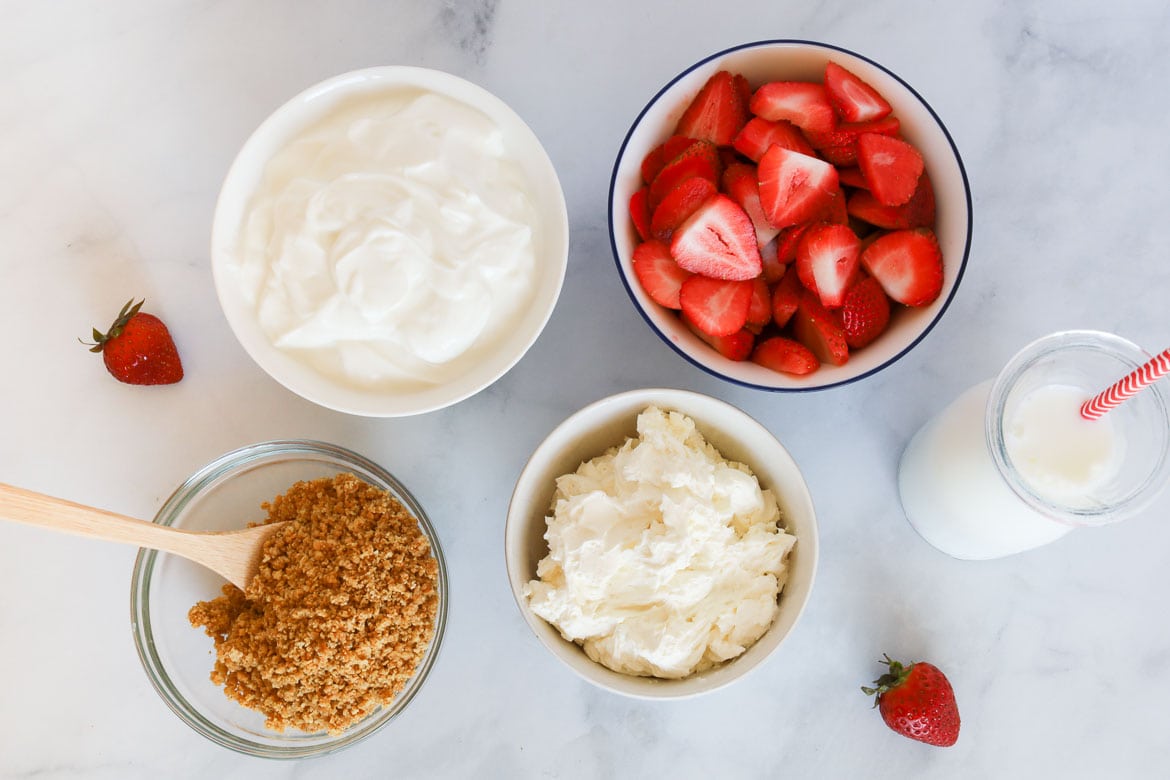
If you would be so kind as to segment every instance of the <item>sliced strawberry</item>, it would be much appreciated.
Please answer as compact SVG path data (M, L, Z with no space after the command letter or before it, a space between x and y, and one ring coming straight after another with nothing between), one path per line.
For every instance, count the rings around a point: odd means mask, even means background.
M821 362L840 366L846 363L849 356L843 330L833 314L823 307L813 292L806 290L801 293L797 310L792 319L794 334L799 341L811 350Z
M692 177L683 181L668 193L654 210L650 223L650 230L654 238L664 241L669 241L674 231L707 199L717 192L716 186L706 178Z
M821 159L789 150L779 146L772 146L758 164L760 198L765 216L774 227L782 228L808 221L818 216L839 190L836 169L830 164Z
M683 135L676 134L668 138L663 144L663 165L672 161L683 153L694 144L695 140Z
M736 73L733 77L733 83L738 92L746 110L750 103L753 91L747 79L741 74Z
M648 203L648 192L646 187L641 187L630 197L629 208L631 219L641 240L649 239L651 218Z
M666 162L663 143L651 149L643 159L640 168L642 179L645 184L650 184L660 171Z
M786 120L806 131L826 132L832 129L837 122L834 110L822 85L809 82L770 82L757 89L750 103L751 113L770 121Z
M849 167L839 167L838 170L839 183L843 186L847 186L855 188L868 190L868 184L865 179L859 168L855 166Z
M875 133L865 133L858 137L858 164L869 185L870 192L882 205L895 206L907 203L918 187L918 181L924 169L923 157L913 146L899 139Z
M936 207L932 185L928 174L923 172L914 195L905 204L898 206L887 206L882 204L870 192L862 190L855 193L848 199L848 214L875 226L892 230L920 227L932 227L935 221Z
M892 109L888 102L870 85L851 72L833 62L829 62L826 66L824 78L824 86L829 100L842 119L847 122L862 122L881 118L891 113Z
M749 357L755 344L756 334L745 328L727 336L711 336L704 333L687 320L684 314L682 319L698 337L712 347L722 356L733 361L744 361Z
M778 242L776 238L760 247L760 251L763 269L762 278L769 284L775 284L783 275L787 266L787 262L781 261L778 255Z
M746 323L754 286L751 281L732 281L712 278L695 274L684 282L680 291L680 302L683 313L698 329L711 336L728 336L744 328Z
M669 248L661 241L651 240L640 244L635 248L632 258L632 266L635 275L646 294L657 303L668 308L675 309L681 308L680 297L680 287L693 274L680 268L670 254Z
M771 121L758 117L752 117L734 138L733 146L739 152L757 163L771 146L775 144L804 154L813 155L815 151L798 128L787 120Z
M780 336L775 336L762 341L756 346L751 355L752 361L769 369L786 374L801 376L811 373L819 367L819 362L813 352L799 342Z
M756 334L745 328L726 336L712 336L704 332L688 319L685 313L679 316L683 323L697 336L717 351L721 356L734 361L742 361L747 359L750 355L755 342Z
M778 262L788 264L795 261L797 249L805 231L810 227L812 223L804 223L782 229L776 238L777 248L777 256Z
M762 272L762 263L752 221L743 208L725 195L717 194L708 199L674 232L670 248L671 253L682 268L717 279L730 280L745 280L754 278Z
M803 289L794 266L790 266L782 277L775 285L772 292L772 316L776 326L782 328L786 326L796 312Z
M829 308L836 308L842 304L846 290L857 277L859 266L860 240L847 226L835 224L816 224L806 231L798 247L795 266L800 280L806 289L815 292L823 305Z
M834 126L831 130L822 132L814 131L805 131L805 135L814 149L824 149L834 147L846 147L855 145L858 138L864 133L873 133L882 135L897 136L900 131L900 121L895 117L889 116L875 121L855 123L841 123Z
M753 292L747 318L747 326L754 326L757 332L772 321L772 312L771 293L767 283L761 275L753 280Z
M818 152L821 157L839 168L857 166L857 146L855 142L841 146L830 146L819 149Z
M943 281L943 269L941 253L935 234L927 227L908 230L898 230L879 237L862 252L861 264L878 282L889 297L897 302L910 306L921 306L933 302L941 292Z
M707 140L691 141L684 151L666 163L650 185L648 201L652 212L672 190L688 178L697 177L708 179L712 184L717 184L720 178L722 166L716 147Z
M744 163L736 163L726 167L722 177L722 190L740 205L748 215L754 225L757 243L762 247L771 241L780 232L769 223L763 211L759 195L758 176L756 166Z
M684 112L674 132L696 139L706 140L718 146L730 145L735 136L748 120L747 105L744 101L742 89L737 85L732 74L727 71L719 71L710 77Z
M823 221L839 225L847 225L849 221L849 217L847 209L847 201L843 190L838 186L834 194L825 206L819 217Z
M840 313L840 319L847 345L853 349L862 348L870 343L886 329L890 318L890 307L889 300L875 278L864 276L859 279L846 291Z

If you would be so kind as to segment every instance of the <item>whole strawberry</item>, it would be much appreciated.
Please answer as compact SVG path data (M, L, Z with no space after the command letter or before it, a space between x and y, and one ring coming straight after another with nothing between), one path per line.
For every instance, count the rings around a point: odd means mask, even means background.
M932 664L919 662L905 666L885 655L884 662L890 670L874 681L875 688L861 687L867 695L876 695L875 707L879 708L885 722L892 730L909 738L937 746L951 746L956 742L960 728L960 718L952 687L944 674Z
M154 315L140 312L144 300L135 304L131 298L124 306L107 332L103 334L95 328L90 352L101 352L105 365L110 374L121 382L138 385L172 384L182 380L183 370L177 350L165 324Z

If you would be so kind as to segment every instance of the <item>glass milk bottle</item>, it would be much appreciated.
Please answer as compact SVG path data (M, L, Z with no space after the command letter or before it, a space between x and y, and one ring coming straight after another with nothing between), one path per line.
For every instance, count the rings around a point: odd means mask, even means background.
M1079 527L1103 525L1135 514L1156 496L1170 472L1170 426L1165 381L1156 382L1094 422L1082 419L1079 413L1080 404L1146 362L1151 356L1123 338L1095 331L1067 331L1041 338L1018 352L996 378L969 389L922 427L905 449L899 469L899 491L908 521L927 542L955 558L978 560L1002 557L1050 543Z

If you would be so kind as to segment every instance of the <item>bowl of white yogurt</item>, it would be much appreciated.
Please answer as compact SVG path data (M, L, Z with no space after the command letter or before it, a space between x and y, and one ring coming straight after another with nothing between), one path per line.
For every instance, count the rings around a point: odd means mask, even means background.
M759 666L791 633L810 596L818 560L817 522L809 490L794 459L766 428L736 407L706 395L673 389L641 389L604 398L571 415L538 446L518 478L507 513L504 551L511 588L523 617L543 646L579 676L607 690L640 698L682 698L721 689Z
M244 349L263 370L297 395L335 410L371 417L405 416L437 410L464 399L493 383L519 361L543 330L559 296L567 265L568 237L567 209L555 169L535 134L503 101L475 84L443 72L418 67L386 66L345 73L305 90L272 113L247 140L227 173L214 213L211 255L216 290L226 319Z

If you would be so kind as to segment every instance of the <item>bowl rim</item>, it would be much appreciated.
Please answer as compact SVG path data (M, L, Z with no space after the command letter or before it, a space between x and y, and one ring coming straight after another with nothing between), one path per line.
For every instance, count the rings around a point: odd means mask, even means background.
M509 500L504 528L505 568L512 597L525 623L541 645L564 667L591 684L610 692L632 698L653 701L689 699L718 691L744 679L760 668L796 628L811 602L819 567L820 545L816 508L810 488L796 460L775 434L762 423L737 406L717 397L694 391L659 386L626 390L600 398L578 409L552 428L536 447L521 469ZM518 528L522 521L516 502L522 486L533 478L537 460L560 438L571 432L578 423L603 407L616 407L598 427L612 424L618 417L617 412L631 405L641 408L652 404L672 410L679 401L722 409L744 426L756 428L798 477L801 488L798 498L807 510L807 527L797 543L811 551L802 566L807 569L807 578L803 583L803 592L784 633L767 653L732 676L706 687L698 684L710 673L728 667L743 656L709 670L676 680L624 675L587 658L579 646L561 636L558 630L531 611L519 587L530 579L530 572L519 572L519 561L514 553L517 543L522 543ZM587 673L570 662L565 653L577 652L590 663L582 665L598 673ZM679 410L693 418L706 439L703 429L712 427L698 413ZM605 678L630 679L629 685L610 684ZM720 428L720 434L738 439L735 432ZM626 409L620 414L637 416L638 410ZM767 632L756 641L764 642ZM775 629L775 621L768 631Z
M557 170L536 132L507 102L481 85L443 70L413 65L379 65L342 72L310 85L276 105L248 135L233 157L216 194L210 234L210 263L217 301L233 335L255 365L290 392L317 405L344 413L374 418L407 417L436 411L454 405L484 390L506 375L531 349L545 329L560 298L567 273L570 229L567 204ZM262 153L269 136L280 137L277 150L293 137L279 128L294 120L298 128L308 127L321 118L319 105L366 92L399 88L422 89L444 94L488 116L495 124L507 127L509 136L525 149L532 166L533 189L545 192L546 207L537 206L541 214L556 215L556 220L540 222L545 239L537 264L549 278L546 301L542 288L536 288L527 311L537 311L523 348L503 359L497 349L489 354L499 365L473 382L466 379L468 372L439 387L455 384L461 389L453 393L438 393L432 388L404 393L356 389L314 370L272 346L258 326L226 303L235 295L221 256L238 240L239 226L228 224L247 215L251 193L241 193L238 214L227 195L235 199L240 180L254 172L261 176L270 156Z
M654 94L638 113L620 145L611 174L607 205L611 253L623 286L638 313L655 334L685 360L708 374L741 387L771 392L790 393L814 392L847 385L862 380L879 372L901 359L922 341L940 321L956 295L965 272L970 254L973 232L973 205L969 179L959 151L948 129L934 109L912 86L894 72L870 58L846 48L832 44L804 39L764 39L737 45L718 51L699 60L676 75ZM614 224L615 198L618 182L619 169L630 141L643 118L657 102L683 78L714 60L745 49L771 47L794 47L805 46L844 54L861 60L883 72L903 86L912 97L920 102L936 123L952 152L963 185L966 211L966 231L962 255L954 282L936 314L915 338L902 349L871 369L847 378L823 384L805 384L797 386L774 386L761 384L730 376L706 364L683 349L656 325L640 304L622 265Z
M163 503L151 522L170 526L192 499L203 490L217 485L234 470L260 465L290 454L354 468L384 482L413 515L427 539L437 564L436 583L439 596L431 642L407 685L389 705L381 707L339 735L309 744L273 745L242 738L221 728L179 692L170 677L155 644L149 605L149 595L159 551L143 548L139 550L131 575L130 600L131 631L138 657L154 689L173 712L192 729L213 742L242 754L271 759L298 759L333 753L364 740L383 728L403 711L423 686L441 651L449 609L450 589L446 562L436 530L416 498L388 471L369 459L341 446L310 439L281 439L246 445L221 455L200 468L182 482Z

